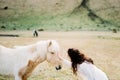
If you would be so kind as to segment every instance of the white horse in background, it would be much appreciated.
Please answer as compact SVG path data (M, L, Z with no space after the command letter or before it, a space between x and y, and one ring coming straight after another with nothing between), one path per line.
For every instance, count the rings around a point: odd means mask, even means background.
M46 60L52 64L54 64L55 65L57 70L61 69L61 60L59 56L60 52L59 44L54 40L47 40L45 41L41 41L31 45L23 46L16 46L16 48L9 48L2 46L0 46L0 74L5 75L14 75L15 79L16 80L27 80L27 79L31 74L33 70L34 70L37 65Z

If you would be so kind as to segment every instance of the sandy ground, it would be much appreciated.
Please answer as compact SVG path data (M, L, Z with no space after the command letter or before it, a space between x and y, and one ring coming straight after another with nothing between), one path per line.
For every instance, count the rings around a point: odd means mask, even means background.
M18 34L21 36L19 37L0 37L0 44L5 46L8 47L12 47L15 45L26 45L34 43L40 40L55 39L59 42L61 49L61 56L62 56L67 59L69 59L66 52L67 52L68 48L76 48L78 49L94 60L95 65L101 69L107 74L110 79L111 80L120 80L120 32L116 33L117 34L110 32L98 32L100 31L94 32L85 31L67 32L39 32L39 37L35 38L32 34L32 31L5 31L7 32L0 31L0 34ZM70 69L65 66L63 68L61 71L56 71L53 65L52 65L45 61L46 62L41 63L35 70L31 76L28 80L77 80L77 76L76 78L72 73L71 69ZM0 76L0 80L14 80L13 77L5 76ZM78 79L81 80L83 79Z

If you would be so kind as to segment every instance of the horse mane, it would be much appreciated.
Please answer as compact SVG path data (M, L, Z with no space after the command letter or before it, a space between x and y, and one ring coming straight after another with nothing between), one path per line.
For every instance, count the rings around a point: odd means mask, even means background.
M90 62L88 63L94 64L93 60L90 58L86 56L81 52L77 49L70 48L69 50L68 48L68 54L71 60L72 64L73 73L76 74L77 68L77 64L81 64L85 61Z

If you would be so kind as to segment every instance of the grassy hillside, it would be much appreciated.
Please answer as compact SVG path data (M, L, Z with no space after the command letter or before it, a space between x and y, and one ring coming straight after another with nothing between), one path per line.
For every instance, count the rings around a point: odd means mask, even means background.
M115 29L119 30L120 28L120 9L119 0L100 0L102 1L96 0L50 0L52 1L46 0L14 0L11 2L12 1L1 0L0 3L0 30L30 30L37 29L50 30L59 31L79 30L111 30L115 28ZM80 4L84 3L83 4L83 5Z

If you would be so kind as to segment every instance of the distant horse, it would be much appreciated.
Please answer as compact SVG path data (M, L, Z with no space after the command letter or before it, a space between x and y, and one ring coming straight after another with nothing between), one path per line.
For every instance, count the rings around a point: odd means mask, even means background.
M33 35L34 37L38 37L38 34L37 30L34 30Z
M55 65L57 70L61 69L61 60L59 56L60 52L59 44L54 40L47 40L45 41L41 41L31 45L23 46L16 46L16 48L9 48L2 46L0 46L0 74L5 75L14 75L15 79L16 80L27 80L27 78L31 75L32 71L36 68L37 65L46 60L52 64L54 64Z

